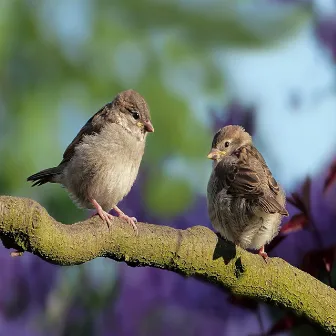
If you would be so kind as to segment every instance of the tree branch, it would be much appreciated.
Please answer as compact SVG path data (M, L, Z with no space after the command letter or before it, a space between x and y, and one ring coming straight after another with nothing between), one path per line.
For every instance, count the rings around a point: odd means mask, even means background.
M261 257L248 252L220 239L209 228L197 226L184 230L179 230L164 226L138 223L139 235L135 235L133 228L116 217L110 229L96 216L85 221L69 225L62 224L53 219L42 206L33 200L6 196L0 196L0 237L5 247L30 252L50 263L61 265L77 265L99 257L105 257L124 262L131 266L148 266L170 270L187 277L192 276L217 285L235 294L278 305L306 318L329 333L336 333L336 291L304 272L290 265L280 258L270 258L267 265Z

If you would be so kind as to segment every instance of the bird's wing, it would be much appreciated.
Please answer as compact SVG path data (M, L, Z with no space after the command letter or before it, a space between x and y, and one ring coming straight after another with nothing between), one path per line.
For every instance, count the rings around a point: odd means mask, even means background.
M228 164L224 160L220 161L215 168L215 173L220 180L224 181L227 186L227 192L235 197L242 197L246 199L251 206L258 206L268 213L279 213L287 216L287 211L276 199L274 194L270 192L265 192L265 183L259 172L259 169L252 167L242 158Z
M277 182L272 175L263 157L260 153L255 147L251 147L249 151L250 155L252 155L261 165L266 177L267 183L269 187L276 197L279 194L280 190L280 188Z
M228 187L228 191L233 195L239 197L247 197L245 198L258 197L264 193L261 187L261 182L256 171L252 169L248 166L238 161L234 163L228 164L223 160L216 165L215 170L216 175L220 180L225 181L225 183Z
M104 117L106 109L106 106L105 106L99 110L96 114L91 117L81 129L73 140L70 144L66 149L63 155L63 159L61 163L59 164L61 165L71 160L72 156L73 157L76 146L82 141L84 136L89 135L96 133L100 133L99 132L102 128L105 122L105 118Z

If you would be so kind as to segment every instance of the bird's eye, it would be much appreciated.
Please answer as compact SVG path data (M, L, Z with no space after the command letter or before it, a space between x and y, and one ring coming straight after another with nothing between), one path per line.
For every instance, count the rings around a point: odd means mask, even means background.
M131 112L133 117L133 118L137 120L137 118L138 120L140 116L138 112L137 111L133 111Z
M230 143L229 141L226 141L224 144L225 147L229 147Z

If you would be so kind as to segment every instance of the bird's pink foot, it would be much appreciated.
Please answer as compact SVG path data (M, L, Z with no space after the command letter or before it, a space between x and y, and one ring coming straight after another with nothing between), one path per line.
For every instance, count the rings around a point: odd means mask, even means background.
M17 251L13 251L10 253L11 257L18 257L22 256L24 252L22 251L15 250Z
M111 224L110 219L113 219L113 215L110 214L103 210L101 206L100 206L96 200L92 199L91 204L92 202L92 204L96 210L96 214L95 212L91 217L95 215L99 215L101 219L105 222L109 228Z
M137 220L135 217L130 217L127 215L121 210L116 206L115 205L113 209L117 212L119 218L123 219L128 223L132 225L134 230L135 230L137 236L138 234L138 229L136 224Z
M266 252L265 251L264 246L263 246L258 250L258 254L261 256L262 256L266 263L267 263L269 257L268 256Z

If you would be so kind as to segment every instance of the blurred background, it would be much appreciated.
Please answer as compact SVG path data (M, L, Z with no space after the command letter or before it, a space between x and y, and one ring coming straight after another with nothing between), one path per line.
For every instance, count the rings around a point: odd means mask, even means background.
M336 238L336 188L333 182L335 175L336 116L335 73L336 47L336 5L334 0L307 1L153 0L96 1L90 0L0 0L0 194L27 197L37 200L59 221L69 224L87 218L88 212L75 208L64 189L55 184L32 189L25 177L42 169L58 164L66 147L89 118L120 91L133 87L144 96L150 106L155 133L148 137L147 148L139 176L131 192L120 205L121 209L143 221L182 228L198 225L210 226L206 209L205 191L212 164L206 157L215 131L227 123L241 124L250 132L276 178L284 187L288 195L295 193L288 206L289 215L280 234L268 248L270 256L280 256L335 288L333 269ZM0 335L85 335L201 335L319 335L313 327L278 308L231 296L212 286L162 270L130 267L110 260L98 259L80 266L60 267L48 264L29 254L13 259L2 245L0 251Z

